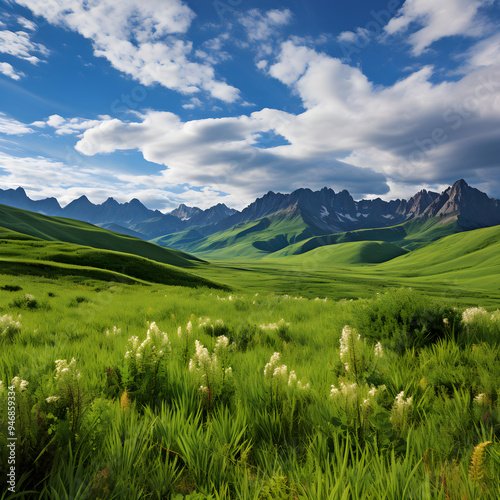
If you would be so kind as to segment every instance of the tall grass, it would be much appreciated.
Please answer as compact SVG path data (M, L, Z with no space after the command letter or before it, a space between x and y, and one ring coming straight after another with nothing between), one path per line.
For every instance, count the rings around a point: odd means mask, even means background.
M8 335L1 336L1 380L6 388L16 376L16 409L18 498L63 498L344 499L497 498L500 494L500 381L499 314L483 310L466 312L436 303L409 290L398 290L367 300L338 302L256 294L218 295L210 290L161 287L110 286L12 278L0 293L0 312L6 326L19 322ZM0 467L6 467L6 392L2 390L0 418ZM20 307L27 292L37 307Z

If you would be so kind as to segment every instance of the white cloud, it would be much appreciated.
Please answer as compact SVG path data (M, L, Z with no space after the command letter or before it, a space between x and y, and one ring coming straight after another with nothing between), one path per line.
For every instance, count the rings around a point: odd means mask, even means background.
M500 65L500 32L490 37L480 41L471 48L466 55L467 59L467 65L475 68L491 66L492 65Z
M22 135L34 132L30 127L8 116L4 113L0 111L0 133L8 135Z
M132 175L128 176L124 174L118 175L114 172L80 164L76 165L45 157L13 156L0 151L0 187L4 189L22 187L26 190L29 197L33 199L41 199L49 197L56 197L62 206L85 194L94 203L103 203L109 196L122 203L137 198L149 208L161 210L165 212L177 207L181 203L198 206L202 208L208 208L219 202L231 202L228 198L208 187L199 190L188 188L181 192L172 185L164 183L159 186L149 183L144 183L138 178Z
M72 29L93 42L94 55L106 58L116 69L135 78L143 84L148 86L157 83L185 94L190 94L203 90L218 99L228 102L233 102L239 98L239 90L217 79L213 67L208 62L202 63L193 62L190 58L193 51L192 43L179 37L187 32L195 15L188 5L180 0L151 0L147 2L136 0L94 0L85 4L78 0L69 0L62 2L55 0L15 0L20 4L30 9L36 15L45 17L50 23Z
M202 103L200 99L194 97L190 99L189 103L184 104L181 106L185 109L191 109L189 110L195 109L202 106Z
M441 0L437 2L430 0L406 0L397 14L384 28L386 34L391 35L408 31L414 22L422 27L417 31L410 34L407 41L412 45L413 54L418 56L436 41L442 38L456 35L481 36L485 24L477 16L478 11L481 6L491 4L491 0Z
M104 119L105 120L110 118L109 116L105 116L98 120L90 120L82 118L76 118L66 119L56 114L57 115L52 115L43 123L55 129L57 135L80 135L84 131L97 125Z
M290 23L292 19L292 12L288 9L282 9L284 10L275 9L263 12L259 9L253 9L240 16L239 21L246 29L248 38L251 42L263 41L267 40L275 35L278 29Z
M35 31L37 29L37 25L33 22L21 16L18 16L17 19L18 24L22 26L22 27L31 31Z
M269 189L288 191L297 187L341 186L360 194L383 194L389 189L386 181L399 186L442 185L462 177L477 183L487 175L499 176L500 98L500 66L475 69L458 81L432 83L433 68L427 65L390 86L376 86L360 70L310 48L286 42L281 45L281 55L268 71L301 98L305 111L297 115L269 109L235 117L184 121L172 113L148 111L136 122L106 120L86 131L76 147L83 154L92 155L120 150L139 150L146 160L165 166L165 170L152 176L140 176L136 182L151 187L183 183L197 187L211 186L214 191L230 192L234 205L239 206ZM283 136L289 144L265 149L259 148L257 142L261 133Z
M337 39L338 43L351 43L355 44L362 43L366 43L369 38L370 34L367 29L358 27L355 32L351 31L347 31L341 32Z
M4 62L0 62L0 73L1 73L13 79L14 80L20 80L22 76L23 77L26 76L22 72L15 69L11 64Z
M21 31L14 32L7 30L0 30L0 53L4 53L12 56L26 60L33 64L36 64L40 62L40 58L38 56L47 56L49 53L48 49L43 45L32 41L28 33ZM39 54L36 56L33 54Z

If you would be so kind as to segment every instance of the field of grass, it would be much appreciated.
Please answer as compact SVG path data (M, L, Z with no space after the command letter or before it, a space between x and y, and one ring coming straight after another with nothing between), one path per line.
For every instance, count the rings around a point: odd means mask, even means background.
M133 253L142 246L120 247L129 253L58 241L46 234L67 223L83 244L86 234L71 221L47 219L43 239L2 227L0 236L0 475L7 478L9 407L15 415L16 494L3 488L1 498L79 499L148 498L184 499L422 499L497 499L500 494L500 226L455 234L406 252L398 241L364 240L317 247L305 253L252 258L229 259L205 262L160 248L162 259L175 254L184 269ZM437 229L418 226L405 237ZM105 238L123 243L120 236L103 230ZM21 230L38 230L33 218ZM238 238L253 238L257 231L249 231Z
M0 465L7 465L7 387L14 385L17 495L5 492L2 498L67 498L310 499L497 498L500 491L500 314L492 308L467 310L434 301L414 291L401 289L366 300L350 301L317 300L277 294L234 293L158 285L143 286L90 281L78 285L69 280L2 275L0 282L1 403L0 422Z

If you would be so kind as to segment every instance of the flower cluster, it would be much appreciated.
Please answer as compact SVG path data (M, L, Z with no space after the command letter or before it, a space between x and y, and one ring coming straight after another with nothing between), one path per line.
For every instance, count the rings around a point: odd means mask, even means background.
M106 331L106 336L110 336L110 334L117 335L121 333L121 328L119 328L115 326L114 325L111 331L108 328Z
M186 337L185 335L186 340L189 338L192 332L192 323L193 322L189 321L186 326ZM184 336L182 327L180 326L179 325L177 332L178 337L180 340Z
M265 365L264 370L264 376L270 378L272 378L274 373L276 364L280 361L280 354L279 352L275 352L271 357L269 362Z
M20 392L25 391L29 383L28 381L24 380L19 377L14 377L11 382L11 386L14 386L16 390Z
M480 393L482 394L478 394L474 399L474 402L479 405L482 406L488 406L491 404L491 400L490 399L485 393Z
M76 368L76 361L74 356L69 363L65 360L55 360L56 369L56 373L54 377L56 381L70 382L81 378L81 374Z
M21 324L19 320L21 318L20 314L18 317L18 321L15 321L12 316L6 315L0 317L0 338L6 338L11 340L21 329Z
M384 354L383 348L381 343L379 342L376 343L374 350L375 357L377 357L382 358Z
M365 366L365 360L363 352L364 348L364 343L360 336L355 329L352 329L348 324L343 328L340 340L340 358L344 365L346 371L353 374L353 376L357 378L358 374L364 370Z
M390 420L393 426L393 428L401 433L405 431L409 426L412 414L412 397L404 398L404 390L397 395L391 411L391 415Z
M276 378L277 380L285 382L288 378L288 387L301 389L305 390L310 388L310 383L304 383L297 378L296 372L292 369L288 374L288 369L286 365L278 365L280 358L280 353L275 352L271 357L269 362L265 365L264 370L264 377L271 379Z
M486 310L484 308L480 307L473 307L475 308L470 308L465 310L462 315L462 322L466 324L469 324L474 321L477 316L481 316L484 317L488 314Z
M147 364L155 364L167 353L171 352L171 345L167 333L160 331L160 330L154 321L149 326L145 340L140 344L137 336L133 336L129 340L126 353L125 358L130 360L132 364L138 363L137 368L138 372L141 372L145 370Z
M229 365L229 352L233 349L233 344L229 345L229 339L223 335L218 337L212 354L197 340L195 340L195 353L189 362L189 371L198 377L201 384L199 388L200 392L208 398L209 403L223 391L226 383L226 378L232 376L232 369Z
M60 398L59 396L51 396L47 398L46 397L46 402L50 404L53 403L57 402Z
M313 300L318 301L322 301L326 303L327 301L327 297L324 298L324 299L317 297Z
M282 318L281 320L276 323L264 324L260 325L260 329L265 330L277 330L281 328L287 328L291 325Z
M287 294L286 294L282 296L283 299L288 300L306 300L308 299L304 299L301 295L301 297L292 297Z
M204 318L199 318L198 323L198 328L202 329L206 334L215 337L219 336L224 335L228 332L228 328L225 325L223 319L218 319L213 322L208 316Z
M330 397L336 397L341 395L348 399L348 400L357 399L357 393L358 387L357 383L349 384L345 384L342 382L340 382L340 389L336 388L334 384L331 387Z

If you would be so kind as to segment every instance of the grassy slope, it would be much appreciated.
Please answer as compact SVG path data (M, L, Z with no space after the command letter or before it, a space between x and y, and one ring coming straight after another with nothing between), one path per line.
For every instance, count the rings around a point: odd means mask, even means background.
M426 245L438 239L460 231L455 222L446 220L439 218L427 219L429 220L416 219L392 227L360 230L321 236L316 236L300 242L291 245L274 254L278 257L303 254L322 246L334 245L346 243L366 241L386 242L402 248L406 250L413 250ZM370 263L369 259L366 263Z
M56 217L50 217L28 211L0 205L0 226L21 233L50 241L61 241L88 246L101 249L110 250L138 255L162 263L182 267L193 267L200 263L199 259L177 250L166 249L145 241L129 236L111 232L81 221Z
M200 274L237 288L259 291L291 293L307 297L326 296L337 299L367 297L386 288L405 286L411 286L431 296L452 297L468 305L497 304L500 300L500 226L496 226L448 236L427 246L380 264L367 265L361 262L363 250L371 248L364 243L348 243L336 246L321 247L301 255L278 258L268 258L257 261L220 261ZM379 243L381 250L385 252L393 248Z
M375 264L385 262L407 253L405 250L393 244L381 241L363 241L361 242L351 242L334 245L323 246L302 254L297 255L279 256L273 253L268 257L271 259L278 258L285 262L292 264L301 262L306 258L319 259L330 265L342 265Z
M351 245L350 249L355 249L356 256L352 257L347 256L348 250L338 252L340 263L377 263L406 253L394 248L399 247L405 250L414 250L440 238L460 231L456 222L438 218L428 220L416 219L393 227L359 230L327 235L315 236L314 232L300 216L290 217L284 214L264 218L253 222L238 225L229 229L203 238L195 229L151 240L159 245L178 248L208 259L254 259L268 256L281 257L304 254L318 247L357 242L378 242L378 245L363 245L359 247ZM383 241L388 245L380 245Z
M204 258L218 259L235 258L260 258L279 250L295 242L299 239L303 239L312 233L300 215L288 217L285 213L264 218L253 222L240 224L230 229L213 234L206 237L193 239L197 233L192 231L187 231L151 240L159 245L176 247Z
M126 283L147 282L193 287L203 286L220 287L213 282L172 266L147 259L136 255L99 249L63 242L46 241L9 230L4 228L0 228L0 272L4 274L22 275L22 274L51 277L72 276L82 278Z

